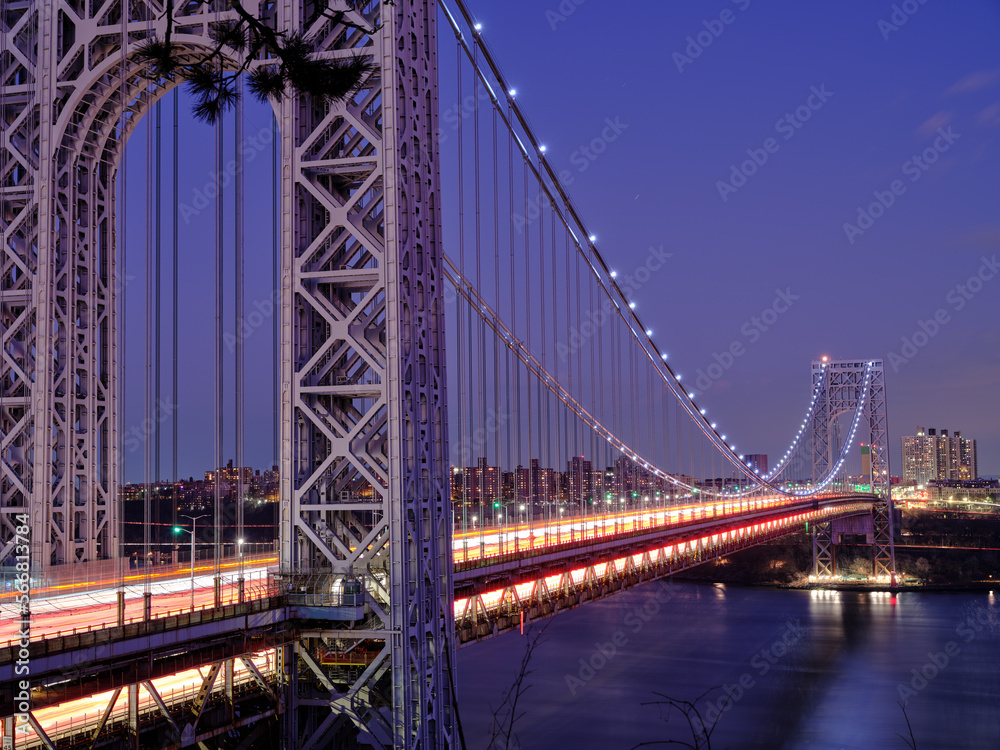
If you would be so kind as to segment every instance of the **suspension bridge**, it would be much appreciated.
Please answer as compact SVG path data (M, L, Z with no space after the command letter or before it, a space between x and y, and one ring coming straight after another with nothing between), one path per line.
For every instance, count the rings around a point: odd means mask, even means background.
M8 587L0 595L0 683L3 748L114 747L462 747L454 649L806 527L813 531L817 578L835 574L835 544L842 534L864 534L872 547L872 578L893 583L893 524L882 360L817 360L803 376L803 417L780 459L769 470L743 456L678 375L615 269L613 249L602 249L576 208L465 2L366 2L331 11L324 3L57 1L4 3L0 32L0 191L3 244L0 547ZM365 59L371 68L344 102L323 103L292 92L274 100L274 236L269 249L245 236L244 148L235 147L232 185L215 189L213 411L200 427L214 435L214 504L203 527L211 557L199 559L156 530L171 527L195 548L196 529L153 510L151 487L163 478L158 411L167 383L177 404L179 295L177 77L151 75L142 47L172 31L178 54L192 61L213 50L227 70L253 70L276 61L219 37L218 28L248 14L279 34L301 34L321 59ZM245 331L247 261L273 269L273 441L280 486L274 549L244 556L244 504L222 502L224 434L233 434L237 468L244 466L246 346L241 333L227 353L227 313ZM126 536L118 494L125 481L125 393L141 388L152 435L143 441L143 541ZM143 372L126 367L126 271L141 253L125 247L124 215L132 202L145 204ZM215 175L226 171L226 138L244 144L243 98L215 127ZM126 143L147 114L158 126L145 128L145 184L125 184ZM173 199L161 196L161 106L173 114ZM169 565L130 567L128 555L174 548ZM177 480L177 409L170 417L172 477ZM160 225L160 202L169 204L173 232ZM172 333L169 354L161 357L163 329Z

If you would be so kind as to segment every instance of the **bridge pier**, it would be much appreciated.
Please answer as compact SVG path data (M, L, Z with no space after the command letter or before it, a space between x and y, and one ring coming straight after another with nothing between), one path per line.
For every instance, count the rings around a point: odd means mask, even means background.
M818 579L832 578L836 571L836 551L833 539L833 521L813 524L813 575Z
M138 684L130 684L127 689L128 711L128 727L129 745L137 749L140 747L139 709Z

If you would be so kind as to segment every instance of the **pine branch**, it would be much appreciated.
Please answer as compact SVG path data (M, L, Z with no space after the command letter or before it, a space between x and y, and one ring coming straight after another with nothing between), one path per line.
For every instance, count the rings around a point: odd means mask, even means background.
M210 31L213 47L193 62L183 63L180 50L173 41L174 7L170 3L166 9L167 27L163 40L152 38L138 50L137 57L146 62L151 79L187 79L196 96L195 117L212 124L238 100L237 79L255 63L260 62L249 74L249 89L258 100L281 99L288 91L330 104L344 101L356 91L375 67L370 60L357 56L344 59L316 58L315 47L299 33L275 30L247 10L240 0L230 0L230 7L237 18L212 24ZM345 11L333 11L325 1L315 16L324 15L348 27L372 34L379 29L380 25L369 28L349 20ZM242 60L235 71L225 72L224 65L226 49L241 54ZM349 10L356 10L355 0L347 0ZM260 61L266 55L274 60Z

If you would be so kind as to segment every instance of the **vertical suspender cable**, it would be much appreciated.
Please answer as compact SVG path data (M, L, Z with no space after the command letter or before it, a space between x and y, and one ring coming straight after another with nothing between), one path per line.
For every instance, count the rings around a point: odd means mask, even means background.
M542 486L541 500L544 521L548 520L546 516L549 505L549 488L548 470L551 466L550 451L551 440L548 429L547 398L548 390L542 387L541 379L535 378L538 391L538 412L539 448L538 453L540 469L539 475ZM545 272L545 232L544 221L546 212L542 209L542 184L539 179L539 209L538 213L539 233L538 251L539 283L539 306L541 353L541 362L543 371L546 367L546 335L547 295ZM546 537L548 527L546 522Z
M278 132L277 114L272 110L271 166L272 170L272 268L271 290L275 313L272 317L272 432L273 466L275 472L279 471L279 448L280 444L279 425L279 392L280 384L279 361L279 334L281 302L279 295L279 284L281 257L279 237L281 217L280 212L280 139ZM272 505L275 513L273 525L276 535L279 534L280 522L278 515L280 508L280 495ZM280 481L276 475L271 475L276 487L280 487Z
M486 324L477 309L475 328L477 385L477 407L470 410L470 438L473 449L470 457L473 461L477 472L477 493L479 501L480 515L484 514L485 505L484 500L486 476L479 459L480 450L485 458L488 454L486 447L487 437L485 427L485 350L484 343ZM473 121L474 131L473 138L474 216L473 226L475 234L474 247L474 257L477 293L483 294L481 238L482 233L481 216L480 126L479 103L480 79L476 69L478 65L478 44L474 49L476 55L472 72L474 105L473 110ZM478 417L480 433L475 429ZM479 434L484 438L482 446L478 438Z
M171 381L172 395L170 407L171 419L173 497L172 502L172 528L178 524L178 505L177 484L179 480L178 471L178 431L179 425L178 402L178 325L179 321L178 304L179 283L178 278L178 261L179 241L178 237L179 197L178 169L179 157L179 91L175 88L172 95L173 115L172 154L173 159L172 170L172 275L171 279L172 287L172 374ZM177 547L175 543L172 562L177 562Z
M513 434L513 451L510 457L510 462L514 475L511 507L516 510L521 499L522 478L520 420L520 375L521 365L517 357L511 356L513 369L511 386L510 390L512 395L507 408L513 412L513 429L508 428L508 435ZM510 298L512 339L517 342L516 276L514 204L514 188L513 131L508 128L508 212L510 216L509 226L510 264L511 273ZM508 99L507 110L507 120L511 122L512 109ZM518 546L517 536L515 531L514 545L515 551ZM504 515L510 514L507 509Z
M456 455L459 461L468 457L463 449L466 444L465 426L466 396L466 375L467 363L465 335L466 322L463 296L456 294L457 330L457 345L459 364L459 392L458 407L459 443L460 449ZM457 125L458 163L458 198L459 264L463 277L465 273L465 231L464 208L464 118L459 117ZM468 465L459 466L462 479L462 508L463 524L467 524L467 518L470 508L469 488L471 479ZM462 102L462 56L460 48L456 47L457 56L456 73L456 100ZM481 556L484 552L483 528L486 523L486 517L479 515L480 541L479 546Z
M500 344L499 337L494 334L493 338L494 392L494 402L492 419L486 419L484 426L492 425L495 450L495 467L494 477L490 484L493 503L500 502L501 511L504 507L503 498L503 470L500 429L502 429L500 419L501 406L500 399L500 369L499 364ZM501 310L500 285L499 225L500 221L499 204L499 191L497 122L498 116L497 110L492 108L492 134L491 138L492 150L493 196L494 260L494 279L495 291L494 304L499 316Z
M222 181L224 154L224 140L223 119L221 115L215 122L215 177L216 181L215 212L215 254L214 263L215 285L215 339L214 376L215 391L214 400L214 495L214 537L214 588L217 605L220 591L222 528L222 503L221 472L223 461L223 383L224 373L223 350L223 310L224 290L223 277L224 207Z
M161 107L159 99L154 105L155 128L154 199L154 266L155 270L154 371L153 405L154 433L153 467L152 478L155 486L160 481L161 439L161 416L162 412L161 391L161 205L161 174L162 162ZM157 555L161 554L162 530L162 518L160 500L156 499L154 508Z
M119 493L125 484L125 478L123 442L125 429L125 385L127 342L126 332L127 310L126 284L127 254L126 249L127 211L127 153L125 148L126 109L128 100L126 43L127 37L127 13L122 13L120 27L121 39L119 72L120 80L120 102L116 148L119 154L120 199L118 244L120 251L120 264L114 284L115 290L120 296L117 305L118 332L120 336L118 350L118 439L117 444ZM124 566L119 564L117 580L118 618L120 624L124 624ZM119 521L119 559L124 562L127 551L122 517Z
M552 302L553 316L552 337L554 351L558 337L558 287L556 273L557 266L556 249L556 219L554 209L549 209L552 216L550 222L550 249L552 268ZM559 411L557 404L556 411L551 415L555 422L556 430L554 445L553 458L549 463L554 481L559 469L560 448L563 438L560 432ZM558 512L554 511L554 507L559 498L559 489L558 485L554 488L555 493L550 499L548 524L547 528L551 527L554 513L558 517ZM546 419L549 420L552 401L552 393L547 387L545 391L546 405ZM558 363L557 354L553 352L553 372L558 372ZM547 444L552 442L550 435ZM547 434L551 428L551 421L550 425Z
M238 566L238 584L240 598L243 593L243 567L242 544L244 540L244 466L244 404L245 400L244 383L244 291L244 194L243 119L244 115L243 98L243 76L237 78L237 96L235 106L234 140L236 156L234 224L236 285L235 294L235 446L237 474L236 519L236 551Z
M145 245L145 301L144 380L144 425L152 423L153 357L153 321L154 285L152 216L153 212L153 163L154 127L147 121L145 137L145 210L144 223ZM143 553L144 619L149 616L147 606L151 592L150 570L152 561L151 547L152 507L151 493L152 489L151 475L153 456L153 436L144 431L143 438L144 470L143 513Z
M592 257L587 262L591 267L587 272L588 285L590 289L590 316L596 321L597 333L597 356L590 355L590 401L594 408L594 413L600 415L599 419L605 424L604 407L605 401L602 394L598 397L597 386L597 380L604 377L604 318L593 317L596 309L595 301L600 302L601 294L595 294L596 286L593 270L593 248L588 246ZM605 463L604 458L605 452L603 442L594 430L590 430L590 450L595 466L601 471L601 482L599 486L594 488L592 507L602 500L606 492L604 487Z
M516 400L517 392L514 388L514 379L520 365L513 353L512 347L508 346L506 350L507 362L507 403L505 409L504 429L507 437L507 460L512 473L512 490L509 499L515 506L519 499L518 487L519 483L519 449L515 454L515 445L519 446L518 437L515 430L511 429L509 415L511 410L516 410ZM513 131L507 127L507 174L508 196L507 212L509 216L508 236L510 259L510 308L512 337L516 342L516 333L515 278L514 210ZM510 121L510 104L508 100L508 121ZM506 516L508 506L502 502ZM511 372L511 364L515 370Z

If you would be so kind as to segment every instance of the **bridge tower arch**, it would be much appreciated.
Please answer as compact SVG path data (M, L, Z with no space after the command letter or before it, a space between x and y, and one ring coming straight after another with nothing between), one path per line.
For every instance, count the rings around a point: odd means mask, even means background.
M370 56L376 71L347 102L329 106L290 95L274 103L281 137L281 264L279 306L280 573L298 617L313 622L308 636L283 650L285 739L288 747L327 747L344 730L376 745L421 748L452 746L453 605L448 481L439 163L434 136L438 128L435 0L364 4L349 13L358 26L339 25L307 3L249 1L242 5L280 31L302 33L323 56ZM122 147L142 114L176 82L147 79L135 52L153 34L163 37L167 13L173 13L181 54L194 54L208 45L211 26L232 14L230 2L183 3L160 0L33 0L6 6L0 25L0 241L2 245L0 413L0 560L13 551L19 517L29 516L33 559L44 567L119 556L117 507L119 459L117 357L116 177ZM328 654L364 653L364 668L332 680Z
M872 562L872 576L895 583L894 534L894 514L891 493L884 366L880 360L851 360L813 361L811 374L813 391L820 389L810 426L812 433L812 472L814 480L828 475L834 468L840 449L836 444L836 417L844 413L852 413L861 407L860 438L869 450L869 474L873 492L877 498L871 514ZM816 525L814 541L814 565L817 576L831 576L834 571L834 521Z

